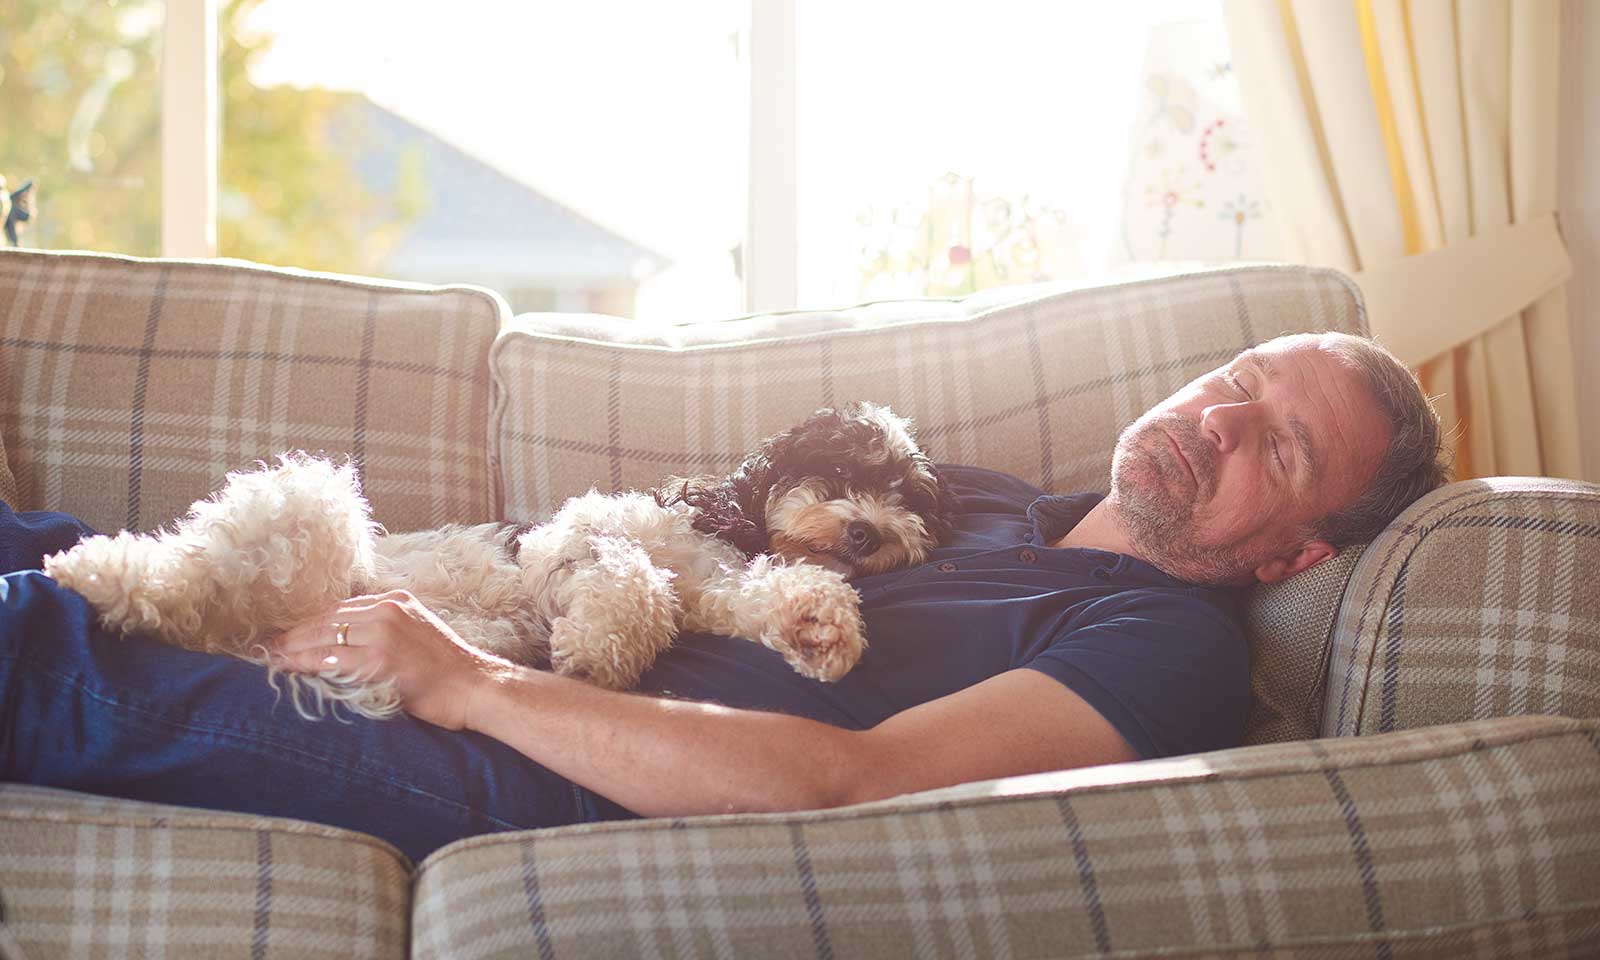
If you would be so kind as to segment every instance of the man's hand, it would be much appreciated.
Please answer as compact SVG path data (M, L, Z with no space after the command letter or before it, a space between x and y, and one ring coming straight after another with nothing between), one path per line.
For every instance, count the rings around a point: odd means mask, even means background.
M273 648L283 669L305 673L334 672L358 675L370 682L393 681L407 713L448 730L466 729L472 704L481 689L514 665L469 646L454 631L407 591L393 591L379 595L356 597L339 604L313 620L292 628L276 641ZM349 623L345 644L337 644L336 624Z

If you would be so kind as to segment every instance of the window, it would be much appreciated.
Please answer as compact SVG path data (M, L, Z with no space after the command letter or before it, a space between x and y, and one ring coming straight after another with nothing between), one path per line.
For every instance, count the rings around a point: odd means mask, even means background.
M164 3L152 2L63 3L59 0L8 0L0 8L0 113L5 124L0 140L0 173L14 191L30 180L40 216L26 226L23 242L36 247L104 250L151 256L161 252L161 100L160 67Z
M907 5L805 0L798 19L799 298L803 304L834 305L878 298L963 295L986 287L1102 274L1121 262L1180 258L1223 259L1246 254L1213 236L1232 225L1216 222L1219 209L1238 195L1232 177L1247 178L1219 0L1102 5L997 1L979 7L950 0ZM1151 214L1167 216L1165 245L1144 242ZM1213 155L1230 148L1225 172L1207 168L1207 146ZM1251 196L1242 209L1253 219L1263 216L1263 201ZM1181 178L1182 187L1167 187L1163 178Z
M920 4L914 17L900 4L857 4L844 0L809 0L800 6L797 33L799 110L800 288L801 300L841 304L864 298L966 294L985 286L1041 280L1079 273L1108 259L1117 220L1117 190L1125 162L1127 136L1137 103L1139 65L1148 30L1148 9L1139 4L1103 5L998 2L977 6L945 0Z
M1217 0L1165 0L1119 5L1001 0L979 6L948 0L859 4L844 0L708 0L684 6L625 0L553 5L456 0L444 16L435 0L106 0L102 3L13 0L0 20L18 40L0 55L0 97L11 132L0 146L0 174L37 177L46 201L30 243L146 254L204 252L308 268L435 283L470 282L501 291L516 311L588 311L674 322L738 315L747 308L835 307L885 297L961 295L990 286L1095 275L1123 261L1270 257L1271 207L1253 183ZM215 127L202 106L208 63L216 66ZM167 209L161 205L162 136L169 160ZM162 241L179 219L189 246ZM163 43L178 65L161 78Z
M745 113L741 52L744 6L729 1L675 5L605 0L570 4L510 4L488 0L454 0L445 16L433 0L267 0L226 6L223 31L233 52L225 58L223 168L219 199L221 254L429 282L474 282L504 292L515 310L579 310L634 316L727 316L741 307L736 250L743 232Z

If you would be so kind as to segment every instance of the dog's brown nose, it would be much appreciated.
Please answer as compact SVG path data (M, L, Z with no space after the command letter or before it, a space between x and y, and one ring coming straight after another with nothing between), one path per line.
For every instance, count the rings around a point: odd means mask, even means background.
M850 522L846 528L846 535L849 542L852 555L859 557L868 556L877 550L881 544L881 537L873 525L864 521L856 520Z

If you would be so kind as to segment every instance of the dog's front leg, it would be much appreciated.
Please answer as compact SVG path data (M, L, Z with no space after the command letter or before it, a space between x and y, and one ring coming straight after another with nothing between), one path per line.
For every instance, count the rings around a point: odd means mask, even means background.
M781 654L798 673L817 680L838 680L858 662L867 644L859 609L859 597L839 573L806 563L788 564L760 555L744 567L721 567L721 576L699 581L691 591L688 584L679 585L686 604L685 628L753 639Z
M682 609L672 584L672 573L654 565L648 554L637 542L625 537L593 536L588 539L593 558L576 562L554 589L556 604L564 613L551 622L551 667L555 672L584 679L599 686L618 690L631 688L676 635Z

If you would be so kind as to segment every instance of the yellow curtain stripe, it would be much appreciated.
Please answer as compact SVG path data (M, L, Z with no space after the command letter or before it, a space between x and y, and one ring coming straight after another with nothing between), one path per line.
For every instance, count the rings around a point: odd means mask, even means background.
M1409 69L1413 80L1412 87L1428 169L1428 183L1432 193L1430 207L1435 219L1435 238L1441 246L1445 241L1442 217L1442 202L1439 196L1438 174L1434 164L1432 144L1426 119L1427 113L1422 94L1411 16L1411 0L1401 0L1402 18L1404 26Z
M1407 255L1422 252L1422 237L1415 198L1399 139L1392 102L1378 42L1371 0L1354 0L1366 67L1381 130L1403 232L1404 247Z

